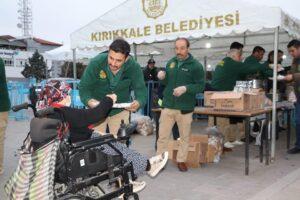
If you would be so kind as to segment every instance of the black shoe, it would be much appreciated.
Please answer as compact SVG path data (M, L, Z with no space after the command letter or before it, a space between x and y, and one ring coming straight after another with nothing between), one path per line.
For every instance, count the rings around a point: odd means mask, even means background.
M278 129L279 132L287 130L284 128L279 126Z
M295 154L300 153L300 148L296 147L293 148L288 150L287 153L290 154Z

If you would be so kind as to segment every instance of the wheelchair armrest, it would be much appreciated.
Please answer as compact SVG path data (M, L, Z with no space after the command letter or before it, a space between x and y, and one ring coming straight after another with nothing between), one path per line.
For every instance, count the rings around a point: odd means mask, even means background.
M116 140L113 135L109 134L101 136L94 138L93 138L83 141L75 143L72 144L73 147L76 148L87 146L91 146L98 145L100 143L105 143L110 140L112 140L110 141Z

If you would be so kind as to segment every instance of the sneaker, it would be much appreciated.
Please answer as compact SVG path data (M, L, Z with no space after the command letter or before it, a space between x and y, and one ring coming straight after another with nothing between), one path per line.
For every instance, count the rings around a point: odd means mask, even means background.
M133 186L133 193L137 193L143 190L146 186L146 182L144 181L134 181L130 180L130 184L134 185Z
M239 140L237 140L233 142L230 144L235 145L243 145L245 143Z
M168 159L168 152L165 152L161 154L153 157L149 159L149 160L151 167L149 172L148 170L148 175L151 177L155 177L163 168L167 163Z
M300 148L295 147L293 148L288 150L287 153L290 154L296 154L300 153Z
M226 142L224 145L225 148L230 148L230 149L234 147L233 143L229 142Z
M162 154L160 154L155 156L154 156L149 159L149 161L150 165L151 165L159 161L160 159L161 161L161 158Z

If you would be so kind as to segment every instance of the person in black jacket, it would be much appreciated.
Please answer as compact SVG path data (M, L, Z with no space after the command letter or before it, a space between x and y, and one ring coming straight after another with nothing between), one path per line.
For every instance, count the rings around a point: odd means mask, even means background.
M55 88L56 93L54 95L51 89L49 92L49 88L45 88L47 91L41 91L48 104L44 107L54 107L55 113L48 118L61 119L60 114L61 113L66 124L67 122L70 133L70 141L73 143L82 141L87 140L91 138L99 137L99 134L93 131L89 126L96 123L94 122L104 121L107 116L112 108L113 104L117 101L117 94L111 94L105 96L94 108L86 109L79 109L68 107L68 101L66 101L68 95L64 96L63 92L64 93L71 93L65 89L70 87L65 83L57 83L50 84ZM163 168L166 164L168 159L168 152L163 152L162 154L154 156L150 158L141 154L138 152L129 148L125 144L116 141L111 144L122 153L125 160L133 165L134 172L138 177L146 172L151 177L155 177ZM119 155L114 149L107 145L101 145L101 151L106 154L111 155ZM145 187L146 183L144 182L132 181L133 187L136 193ZM65 92L59 91L61 90Z
M158 81L157 76L158 71L156 66L155 65L155 60L152 58L148 60L148 64L147 65L143 71L145 82L152 81Z
M144 78L146 85L146 86L148 89L148 101L144 108L144 115L150 116L151 118L151 112L150 112L153 105L153 97L154 99L156 95L157 97L157 91L158 83L155 81L158 81L157 75L158 71L157 67L155 65L155 60L152 58L148 60L148 64L147 65L143 71ZM154 82L154 83L152 82L153 80ZM150 102L150 106L149 104Z

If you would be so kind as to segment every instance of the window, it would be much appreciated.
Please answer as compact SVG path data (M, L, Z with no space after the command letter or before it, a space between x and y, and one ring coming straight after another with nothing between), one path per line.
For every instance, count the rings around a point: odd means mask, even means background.
M16 63L16 67L25 67L26 60L24 59L17 59L15 65Z
M5 66L13 66L13 61L14 60L5 58L3 59Z

